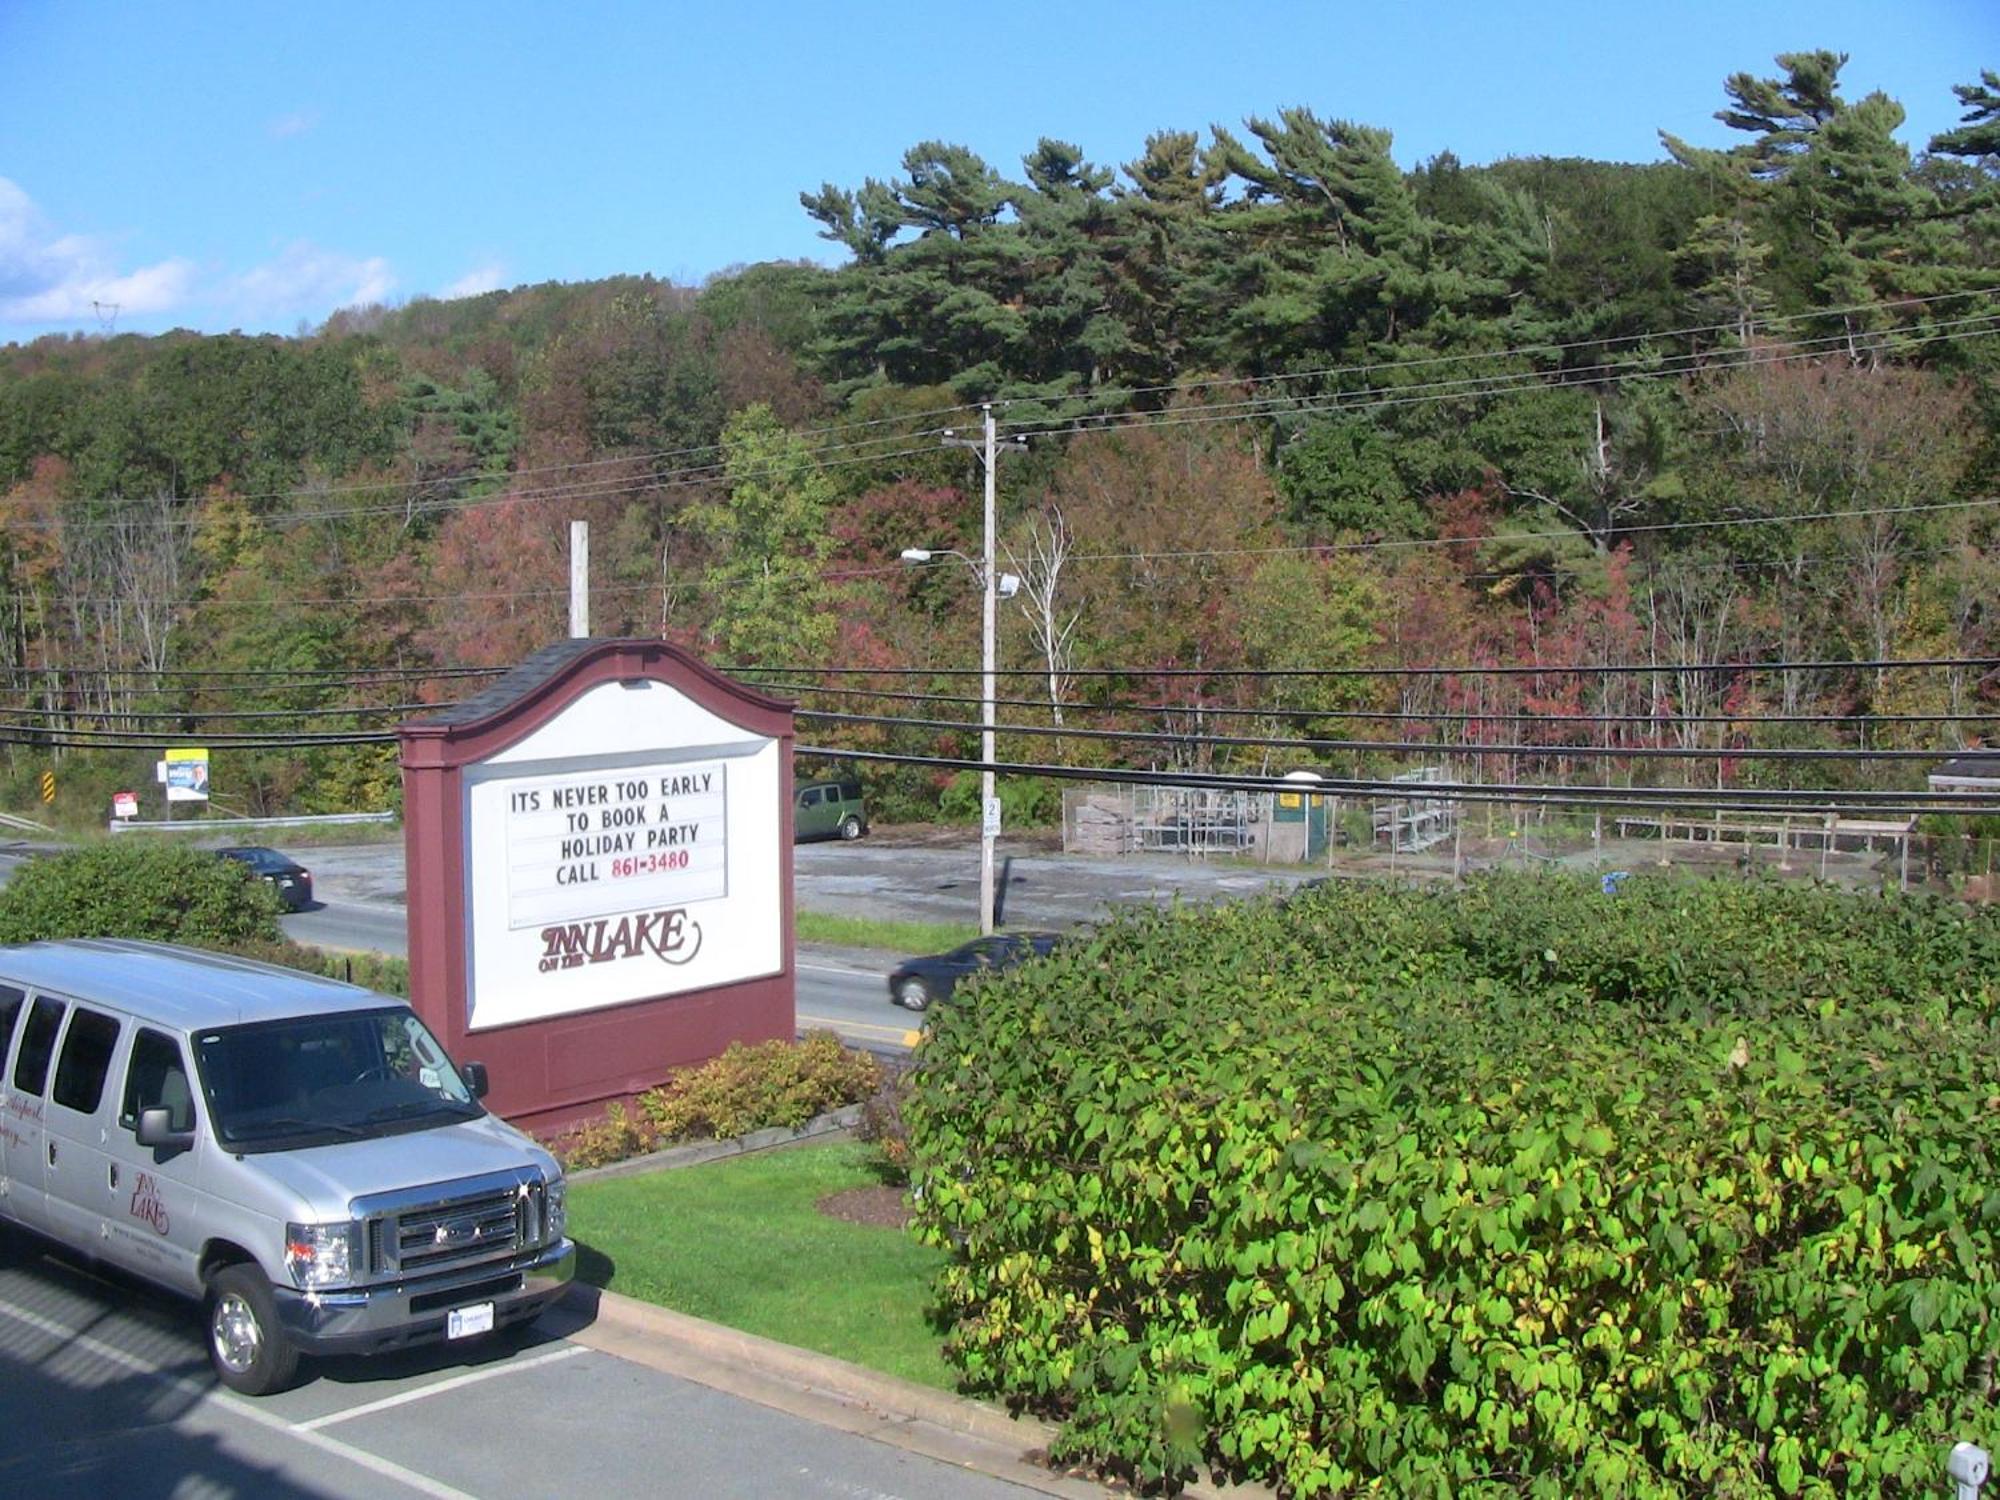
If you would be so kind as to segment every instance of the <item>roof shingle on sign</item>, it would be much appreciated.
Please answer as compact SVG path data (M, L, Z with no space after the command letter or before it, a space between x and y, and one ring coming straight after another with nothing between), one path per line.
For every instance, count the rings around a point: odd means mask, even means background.
M480 721L514 704L560 675L563 669L602 643L590 638L569 638L539 649L474 695L433 713L406 722L413 725L455 726Z
M568 638L540 648L472 696L426 715L403 721L403 731L451 732L482 724L515 709L588 660L603 657L627 657L633 670L676 667L746 705L789 714L794 706L793 701L727 677L677 647L657 639L609 638Z

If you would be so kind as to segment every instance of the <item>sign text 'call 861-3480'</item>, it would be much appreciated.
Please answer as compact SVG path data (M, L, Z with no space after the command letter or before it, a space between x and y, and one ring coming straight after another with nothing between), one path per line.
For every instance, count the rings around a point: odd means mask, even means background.
M509 926L518 928L645 907L677 906L727 895L727 804L725 764L720 760L513 779L505 785Z

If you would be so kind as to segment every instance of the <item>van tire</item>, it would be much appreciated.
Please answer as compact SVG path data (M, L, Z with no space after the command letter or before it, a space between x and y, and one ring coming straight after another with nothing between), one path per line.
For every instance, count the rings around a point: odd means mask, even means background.
M853 840L861 837L863 830L859 817L849 813L841 822L838 829L839 837L844 840Z
M276 1393L294 1383L300 1355L285 1333L278 1316L275 1297L267 1279L255 1264L238 1263L223 1267L210 1277L204 1307L209 1356L218 1378L229 1389L252 1397Z

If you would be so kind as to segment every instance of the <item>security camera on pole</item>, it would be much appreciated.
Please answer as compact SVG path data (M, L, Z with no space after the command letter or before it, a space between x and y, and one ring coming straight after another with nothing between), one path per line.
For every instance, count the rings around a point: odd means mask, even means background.
M1011 575L998 575L995 564L996 465L1002 449L1023 450L1027 446L1023 438L999 442L993 405L983 404L984 440L963 439L947 431L944 438L945 445L973 449L981 454L984 473L984 512L982 557L975 563L956 552L906 548L902 560L924 564L939 556L956 556L972 566L981 583L983 623L982 634L981 866L980 933L989 935L994 929L995 895L994 851L1000 825L1000 806L995 790L995 656L997 599L1013 595L1020 582Z

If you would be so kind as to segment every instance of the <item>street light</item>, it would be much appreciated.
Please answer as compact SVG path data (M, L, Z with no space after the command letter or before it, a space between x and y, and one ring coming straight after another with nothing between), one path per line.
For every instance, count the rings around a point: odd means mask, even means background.
M903 562L920 565L948 556L968 564L979 581L982 595L982 641L981 866L980 924L981 935L990 935L994 927L995 892L994 853L1001 815L994 785L994 765L996 600L1013 596L1021 581L1013 575L996 573L994 551L995 527L995 472L1000 449L1025 449L1025 440L1012 438L1004 445L998 442L993 406L983 405L984 426L983 441L958 438L947 430L942 441L948 446L965 447L980 451L984 473L984 514L982 559L978 561L952 549L908 548L901 552Z

